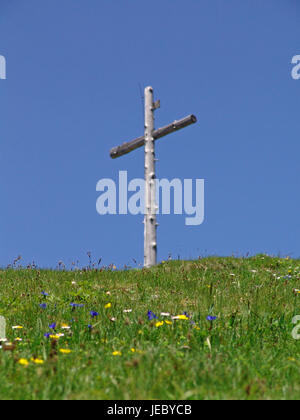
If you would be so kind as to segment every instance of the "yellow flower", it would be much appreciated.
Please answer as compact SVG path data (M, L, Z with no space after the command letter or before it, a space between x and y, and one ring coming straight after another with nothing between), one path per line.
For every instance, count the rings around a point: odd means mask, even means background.
M20 338L18 336L14 341L20 342L24 341Z
M110 303L109 303L105 305L105 309L107 309L111 308L112 304Z
M135 348L131 348L131 352L134 353L136 351Z
M54 340L59 340L57 339L61 338L61 335L59 334L57 335L50 335L50 338Z
M163 325L164 323L164 321L160 321L162 322L157 322L156 325L156 327L159 327Z
M31 361L34 363L39 365L44 364L44 361L40 359L36 358L31 358Z
M111 354L114 356L120 356L123 354L119 351L115 351Z
M66 324L62 324L61 328L67 330L71 329L71 327Z
M21 326L13 326L12 329L14 330L19 329L23 329L23 327Z
M28 363L27 359L21 359L18 361L18 365L19 364L23 366L28 366L29 365L29 361Z
M59 349L60 353L65 354L70 354L72 351L68 349L60 349L60 351Z
M172 325L172 322L168 320L166 320L165 323L169 325Z
M189 318L185 315L178 315L173 317L172 318L172 319L179 320L189 320Z

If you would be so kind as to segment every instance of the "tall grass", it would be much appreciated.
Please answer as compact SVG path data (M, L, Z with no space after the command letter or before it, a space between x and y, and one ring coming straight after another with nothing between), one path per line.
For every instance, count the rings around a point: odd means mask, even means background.
M206 258L198 261L168 262L150 270L129 270L125 271L92 269L72 271L48 271L30 267L26 269L9 269L0 271L0 314L7 319L7 342L0 351L0 399L298 399L300 394L300 371L299 342L292 338L292 317L300 313L300 295L295 289L300 289L300 261L260 255L252 258ZM63 338L43 337L46 332L54 336L63 332ZM172 316L186 314L187 319L173 320ZM157 317L149 321L147 311L152 311ZM55 331L48 328L53 322L57 324ZM207 321L208 316L218 317L215 321ZM85 306L74 308L71 302ZM63 323L71 329L61 329ZM91 310L99 314L91 317ZM170 316L161 316L162 311ZM69 349L69 354L60 351ZM23 329L12 329L16 325Z

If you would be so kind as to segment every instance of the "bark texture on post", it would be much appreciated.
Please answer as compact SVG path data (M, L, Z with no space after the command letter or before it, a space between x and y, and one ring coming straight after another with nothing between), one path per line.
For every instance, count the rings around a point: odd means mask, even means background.
M144 237L144 266L147 268L151 267L157 264L157 237L156 232L157 228L156 217L156 193L155 189L156 185L155 166L155 150L153 133L154 131L154 112L153 91L152 87L147 87L145 90L145 204Z

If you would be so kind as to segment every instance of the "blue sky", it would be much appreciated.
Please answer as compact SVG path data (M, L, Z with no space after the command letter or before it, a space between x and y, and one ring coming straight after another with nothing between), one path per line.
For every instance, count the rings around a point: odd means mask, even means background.
M0 222L0 265L5 266L20 254L24 264L33 261L43 267L55 267L60 259L69 267L73 260L86 265L89 250L94 260L102 257L105 264L133 264L132 259L143 262L143 225L141 216L99 216L96 211L96 182L103 177L117 179L119 170L127 170L130 178L142 178L144 173L143 149L114 161L109 158L109 148L143 134L143 112L139 86L153 85L156 98L161 100L161 109L156 112L156 128L192 113L198 116L198 124L157 142L157 174L159 178L205 178L205 223L197 227L185 227L184 216L163 216L159 217L158 244L159 258L196 258L200 255L242 255L260 253L300 256L299 228L300 82L291 78L292 57L300 53L300 5L298 0L151 0L50 0L0 0L0 53L7 59L7 80L0 80L0 121L1 137L0 170L1 215Z

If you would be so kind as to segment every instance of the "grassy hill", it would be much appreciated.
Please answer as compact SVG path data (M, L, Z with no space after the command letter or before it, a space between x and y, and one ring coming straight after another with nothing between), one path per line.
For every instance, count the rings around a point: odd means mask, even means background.
M115 270L44 271L35 268L0 270L0 313L7 321L6 335L9 342L0 351L0 399L298 399L300 394L300 343L292 337L293 317L300 314L300 294L295 289L300 288L300 261L260 255L250 259L222 258L210 258L189 262L168 262L150 270L119 271ZM213 321L208 321L207 316L218 317ZM183 319L172 319L173 315ZM162 312L172 316L162 316Z

